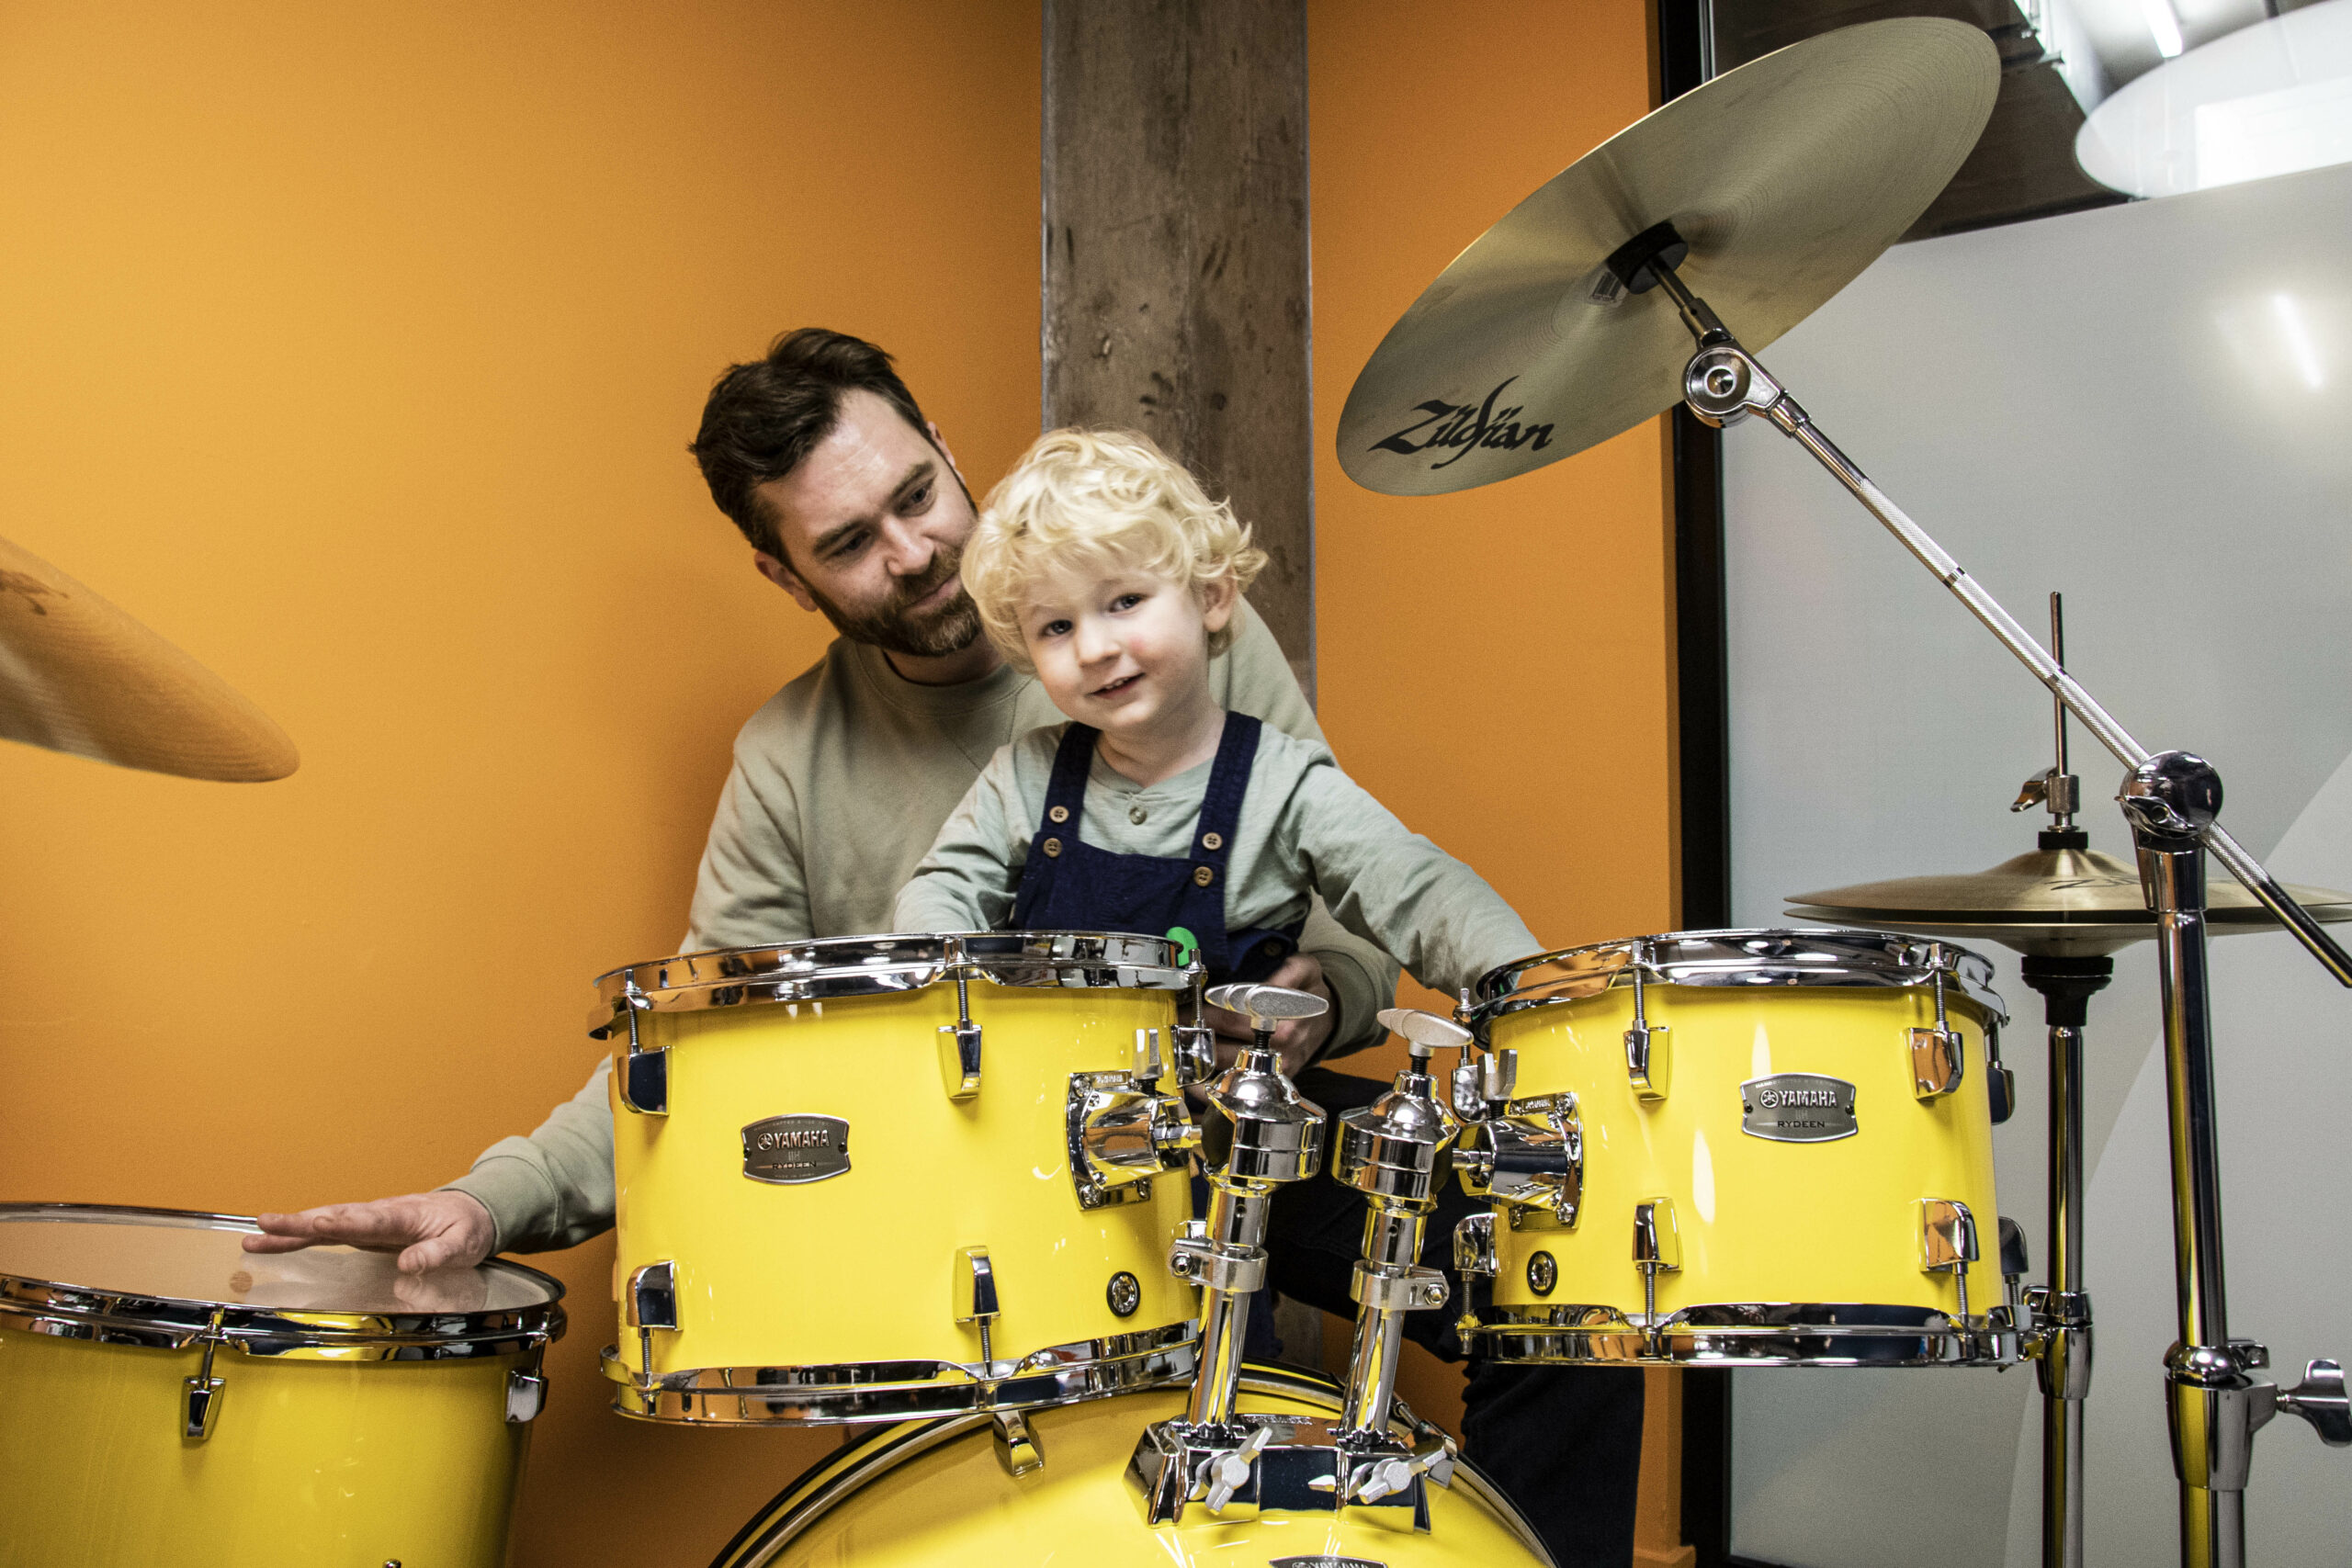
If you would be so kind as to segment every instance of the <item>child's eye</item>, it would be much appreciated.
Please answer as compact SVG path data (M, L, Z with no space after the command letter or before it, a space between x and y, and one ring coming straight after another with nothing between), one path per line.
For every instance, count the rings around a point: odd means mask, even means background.
M1071 628L1071 623L1066 619L1057 619L1043 624L1037 629L1035 635L1041 638L1048 638L1066 635Z
M1111 609L1115 612L1130 609L1144 602L1146 595L1136 592L1129 592L1117 595L1112 603Z

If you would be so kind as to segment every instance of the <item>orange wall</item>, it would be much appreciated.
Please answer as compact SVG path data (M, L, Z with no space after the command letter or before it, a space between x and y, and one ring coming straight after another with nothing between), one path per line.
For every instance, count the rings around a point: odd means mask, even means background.
M1516 480L1442 498L1393 498L1358 488L1338 467L1336 424L1352 380L1391 324L1459 251L1543 182L1651 107L1649 21L1642 0L1597 0L1463 14L1453 26L1425 7L1356 0L1309 0L1309 109L1314 273L1317 663L1320 716L1344 766L1408 823L1480 871L1547 944L1564 946L1669 929L1675 924L1671 780L1672 542L1659 421ZM1449 1424L1458 1419L1460 1374L1412 1349L1399 1381L1416 1408ZM1403 1061L1396 1047L1348 1062L1349 1070L1384 1076ZM1407 981L1407 999L1442 1010L1450 1003ZM1326 1320L1327 1360L1345 1325Z
M0 1196L254 1211L429 1187L575 1089L600 1049L582 1033L594 972L673 949L735 726L822 647L822 628L761 582L683 453L711 377L787 325L821 321L891 344L978 483L1001 469L1036 430L1036 5L740 0L326 6L267 0L192 6L17 1L0 31L0 532L54 560L221 671L283 723L305 755L292 780L256 787L193 784L0 746L7 919L0 924ZM570 1283L573 1318L536 1437L517 1562L699 1562L831 1438L655 1429L608 1416L594 1354L610 1337L609 1239L543 1261Z

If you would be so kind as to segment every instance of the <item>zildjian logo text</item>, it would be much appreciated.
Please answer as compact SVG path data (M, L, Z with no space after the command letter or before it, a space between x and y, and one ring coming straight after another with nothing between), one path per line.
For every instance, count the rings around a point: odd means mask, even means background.
M1414 406L1428 416L1374 444L1372 449L1412 454L1442 448L1456 449L1453 456L1431 465L1432 468L1444 468L1478 448L1517 449L1531 443L1539 451L1549 446L1555 426L1550 423L1521 425L1515 420L1522 409L1515 405L1497 411L1494 406L1501 391L1517 379L1515 376L1496 386L1477 407L1432 400Z

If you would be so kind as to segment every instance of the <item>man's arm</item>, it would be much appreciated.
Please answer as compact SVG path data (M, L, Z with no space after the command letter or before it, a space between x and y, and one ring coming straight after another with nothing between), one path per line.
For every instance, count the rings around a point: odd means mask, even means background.
M603 1058L581 1092L557 1108L529 1139L509 1136L484 1153L467 1175L432 1192L257 1216L262 1234L243 1238L246 1252L287 1252L319 1244L339 1244L397 1253L400 1270L413 1274L441 1267L469 1268L498 1250L551 1250L578 1245L613 1224L612 1123L606 1088L611 1058Z
M577 1247L614 1224L613 1123L609 1096L610 1055L601 1058L581 1091L555 1108L529 1138L509 1136L480 1155L469 1173L447 1184L444 1190L462 1192L482 1203L495 1226L492 1250L540 1251Z
M1327 1059L1370 1048L1386 1038L1375 1014L1394 1003L1402 967L1387 953L1340 926L1319 898L1313 903L1298 947L1318 963L1333 1004L1330 1033L1315 1059ZM1270 628L1245 600L1234 620L1235 641L1219 661L1224 667L1220 702L1228 709L1249 714L1291 735L1327 747L1328 742Z

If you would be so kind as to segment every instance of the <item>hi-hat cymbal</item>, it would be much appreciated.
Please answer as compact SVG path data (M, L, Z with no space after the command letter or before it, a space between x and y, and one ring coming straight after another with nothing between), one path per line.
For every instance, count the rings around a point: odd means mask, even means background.
M226 782L257 782L287 776L300 764L291 740L261 710L196 660L57 568L5 539L0 539L0 738L148 771Z
M1979 874L1902 878L1792 896L1788 914L1800 919L1899 930L1926 935L1996 942L2023 953L2049 955L2103 955L2154 935L2154 922L2135 868L2103 852L2059 849L2021 854ZM2218 935L2275 927L2272 916L2235 882L2222 875L2209 881L2209 927ZM2322 922L2352 921L2352 893L2289 884L2289 893Z
M1551 463L1632 427L1677 403L1692 344L1663 290L1623 296L1602 263L1648 228L1669 220L1690 247L1678 272L1751 351L1770 344L1837 293L1905 231L1942 190L1977 141L1999 92L1998 51L1982 29L1950 19L1909 17L1867 23L1820 35L1741 66L1649 114L1555 176L1466 248L1405 312L1360 374L1341 414L1338 445L1342 469L1366 488L1392 494L1437 494L1490 483Z

